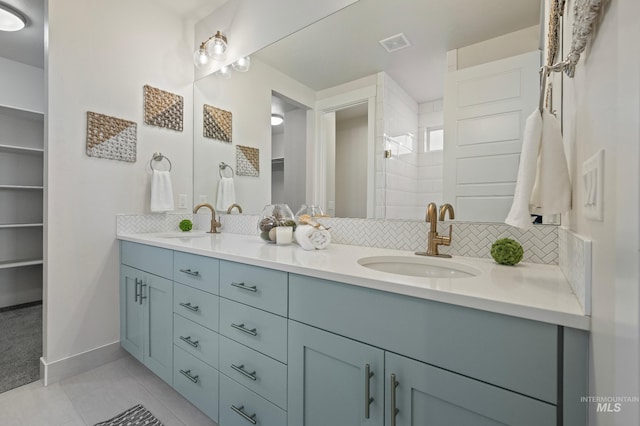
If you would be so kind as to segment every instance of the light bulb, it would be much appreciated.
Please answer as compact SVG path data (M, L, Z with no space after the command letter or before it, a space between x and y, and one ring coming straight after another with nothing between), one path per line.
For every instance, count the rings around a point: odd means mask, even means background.
M209 57L206 51L206 49L200 48L195 51L195 52L193 56L194 63L197 68L202 68L206 66L209 62Z
M207 45L207 51L209 55L217 59L222 58L227 48L227 40L225 36L219 31L210 39Z
M227 79L231 77L231 70L229 66L223 66L218 70L213 73L217 77Z
M250 58L251 57L247 56L246 57L242 57L236 60L232 65L233 69L239 72L246 72L249 70L250 66Z

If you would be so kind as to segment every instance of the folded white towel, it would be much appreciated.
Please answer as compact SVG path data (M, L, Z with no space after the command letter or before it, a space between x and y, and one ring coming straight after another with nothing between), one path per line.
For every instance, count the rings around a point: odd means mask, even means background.
M545 110L541 115L540 110L535 110L526 121L518 173L513 203L505 223L524 229L530 229L532 225L531 212L538 214L558 214L569 210L571 193L569 176L566 158L559 124L556 118Z
M216 205L215 208L219 211L226 211L230 205L236 203L235 198L235 194L234 183L233 178L222 177L219 182Z
M154 170L152 174L151 185L151 195L150 210L153 212L162 212L174 210L174 203L171 179L170 172L166 171L160 171Z

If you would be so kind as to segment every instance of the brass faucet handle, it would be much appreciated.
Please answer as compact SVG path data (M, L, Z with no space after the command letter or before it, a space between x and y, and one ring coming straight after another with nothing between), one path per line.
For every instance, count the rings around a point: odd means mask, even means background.
M218 228L222 227L221 222L220 222L214 218L214 219L211 220L211 228L209 232L210 233L218 233Z
M449 235L447 236L442 236L442 245L444 245L448 246L451 244L452 236L452 225L450 225L449 228Z

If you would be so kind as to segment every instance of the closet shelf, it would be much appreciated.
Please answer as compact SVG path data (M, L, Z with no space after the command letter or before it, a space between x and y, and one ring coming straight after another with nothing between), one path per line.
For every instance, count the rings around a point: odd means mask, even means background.
M42 190L43 186L22 185L0 185L0 189L6 189L25 190Z
M38 154L44 153L44 149L40 148L25 147L21 146L4 144L0 144L0 151L14 153Z
M23 228L43 227L43 223L15 223L13 224L0 224L0 229Z
M0 269L6 269L13 268L43 264L43 259L21 259L23 260L0 261Z
M15 117L21 118L25 118L33 120L44 121L44 113L39 111L28 110L26 109L4 105L0 105L0 114L9 115Z

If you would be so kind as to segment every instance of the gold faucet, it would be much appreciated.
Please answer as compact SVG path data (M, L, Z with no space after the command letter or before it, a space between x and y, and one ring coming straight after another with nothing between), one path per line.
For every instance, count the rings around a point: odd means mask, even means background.
M437 205L432 202L428 204L426 215L426 221L430 223L430 230L428 234L427 252L416 252L417 255L440 257L451 258L451 255L445 254L440 254L438 250L438 246L441 245L449 246L451 242L452 230L452 224L449 228L449 236L440 236L437 231L438 212ZM447 211L449 214L449 218L454 220L454 209L449 203L441 205L439 212L439 220L443 222Z
M216 213L214 207L207 203L203 203L195 206L193 213L196 214L200 208L205 207L210 209L212 215L210 232L209 230L208 233L218 233L217 228L221 227L221 223L220 222L216 220Z
M231 205L230 205L228 209L227 210L227 214L231 214L232 210L237 207L238 213L242 214L243 211L242 210L241 206L235 203Z

